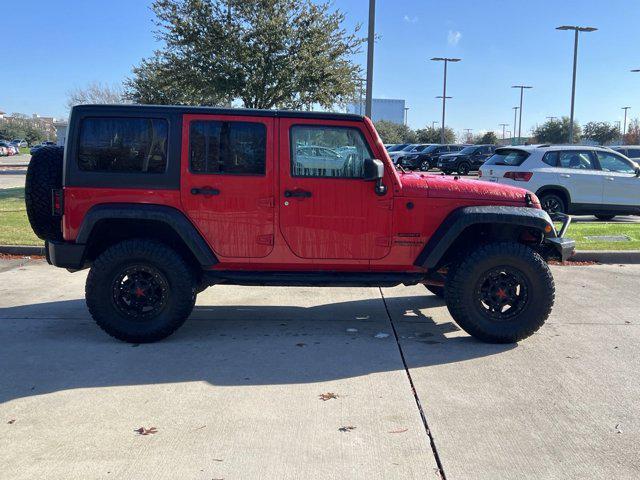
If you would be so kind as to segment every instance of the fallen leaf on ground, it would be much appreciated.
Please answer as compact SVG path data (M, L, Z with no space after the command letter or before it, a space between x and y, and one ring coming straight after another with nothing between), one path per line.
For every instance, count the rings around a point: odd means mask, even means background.
M394 434L407 432L408 430L408 428L403 428L405 429L402 429L390 431L388 432Z
M347 327L346 332L351 333L357 333L358 331L358 329L354 328L348 328Z
M386 338L390 336L388 333L380 332L373 337L380 339Z
M296 346L299 347L305 347L306 345L306 343L302 343L303 342L299 343L296 343Z
M148 435L157 433L157 431L156 427L151 427L148 429L147 429L143 427L138 428L140 429L136 429L133 431L141 435Z
M338 428L338 430L341 432L348 432L353 430L357 428L353 426L343 426Z
M16 420L14 419L9 420L7 423L10 424L14 424Z
M615 427L616 433L622 433L622 431L620 427L621 427L621 424L617 423Z
M213 461L219 462L223 462L223 459L214 458Z
M326 393L320 394L319 397L322 401L326 401L332 399L337 399L338 397L338 395L334 393L330 392L328 392Z

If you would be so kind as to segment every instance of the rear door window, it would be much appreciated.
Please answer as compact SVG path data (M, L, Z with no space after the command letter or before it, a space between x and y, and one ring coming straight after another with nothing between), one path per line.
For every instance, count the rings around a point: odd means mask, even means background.
M118 118L114 117L96 118L89 117L82 120L80 127L80 131L78 147L78 166L81 171L100 172L147 173L151 174L164 173L167 165L168 123L165 119L143 118Z
M635 174L635 166L625 159L620 156L613 153L597 151L597 156L601 169L606 172L624 173Z
M595 170L596 168L591 152L587 151L558 151L559 159L559 166L562 168L585 170Z
M264 175L266 167L266 127L263 123L215 121L193 121L190 125L190 169L192 173L201 174L258 175Z

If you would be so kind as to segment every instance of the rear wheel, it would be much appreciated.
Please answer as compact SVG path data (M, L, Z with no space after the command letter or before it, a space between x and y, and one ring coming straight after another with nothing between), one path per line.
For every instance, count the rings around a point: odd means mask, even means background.
M425 172L429 170L430 166L429 161L427 160L425 160L421 162L420 166L420 170Z
M163 244L152 240L134 239L124 241L109 248L95 259L87 278L85 292L87 305L92 316L98 325L108 334L123 341L134 343L145 343L160 340L170 335L181 326L190 314L195 302L196 292L194 275L188 265L174 250Z
M603 215L602 214L600 215L595 215L596 218L602 221L609 221L613 219L617 215L611 215L607 214Z
M563 198L558 195L554 193L543 193L540 198L541 205L544 210L551 215L556 213L560 213L562 214L567 213L567 206Z
M457 170L460 175L465 176L469 174L471 166L467 163L462 163L458 166Z
M554 302L555 292L554 282L549 268L540 255L528 247L517 243L504 242L484 245L471 252L455 267L449 273L445 287L445 296L449 312L460 327L473 336L483 341L491 343L510 343L519 341L533 334L544 324L550 313Z

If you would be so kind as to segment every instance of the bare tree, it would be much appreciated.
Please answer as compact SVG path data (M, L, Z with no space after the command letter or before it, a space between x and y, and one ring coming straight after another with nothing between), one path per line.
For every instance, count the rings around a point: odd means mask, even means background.
M84 104L116 104L131 103L125 99L123 90L121 86L116 84L108 84L95 81L82 88L77 88L67 92L67 105L69 109L75 105Z

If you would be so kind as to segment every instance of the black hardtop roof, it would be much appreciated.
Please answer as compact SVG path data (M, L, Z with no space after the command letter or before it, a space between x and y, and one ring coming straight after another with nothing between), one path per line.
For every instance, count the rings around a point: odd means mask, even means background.
M95 113L96 115L110 113L132 114L138 112L148 114L156 113L187 114L201 114L247 116L291 118L321 119L330 120L363 121L364 117L360 115L344 113L285 110L274 110L235 108L225 108L201 106L161 105L121 104L92 104L88 105L77 105L72 108L72 115L77 112L85 115Z

